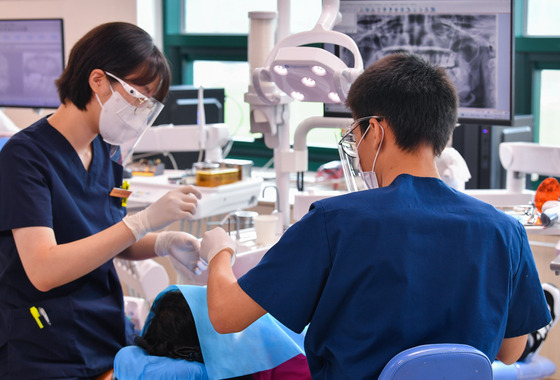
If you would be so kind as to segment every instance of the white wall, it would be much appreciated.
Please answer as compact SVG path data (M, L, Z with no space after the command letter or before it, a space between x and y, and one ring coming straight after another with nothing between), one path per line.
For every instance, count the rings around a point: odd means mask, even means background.
M0 18L4 19L17 18L62 18L64 22L64 31L65 57L68 58L70 49L83 35L96 26L105 22L120 21L129 22L139 25L153 36L158 46L162 47L161 21L161 0L0 0ZM42 116L29 109L5 108L4 112L19 128L23 128L35 121ZM52 112L51 109L44 112Z

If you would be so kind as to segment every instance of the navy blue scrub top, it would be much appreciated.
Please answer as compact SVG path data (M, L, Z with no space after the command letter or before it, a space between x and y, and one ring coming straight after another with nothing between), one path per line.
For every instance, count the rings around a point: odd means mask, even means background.
M521 223L490 205L450 188L442 180L401 174L388 187L351 193L314 202L307 214L284 233L279 242L268 251L258 265L239 279L239 285L249 296L288 328L298 333L309 325L305 340L305 350L313 379L376 379L392 357L407 348L430 343L463 343L476 347L494 360L504 338L516 337L535 331L549 323L550 316L525 230Z
M122 185L122 167L110 159L110 147L98 136L93 142L93 156L89 172L85 169L79 157L68 141L43 118L11 137L0 153L0 378L28 379L41 378L74 378L95 376L111 368L115 354L125 343L129 325L125 323L122 290L112 260L86 275L72 282L46 292L40 292L31 284L25 273L15 246L11 229L44 225L53 229L58 244L63 244L87 237L103 230L120 221L127 210L121 206L121 199L108 196L111 189ZM42 318L42 330L30 311L31 306L44 309L50 321L50 325Z

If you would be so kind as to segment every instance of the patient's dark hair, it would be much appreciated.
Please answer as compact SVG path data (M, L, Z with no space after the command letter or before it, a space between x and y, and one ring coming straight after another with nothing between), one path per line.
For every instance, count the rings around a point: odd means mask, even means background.
M148 323L143 335L136 338L134 343L145 350L147 354L157 356L162 356L204 363L194 320L191 310L185 298L179 290L173 290L162 294L156 301L152 309L153 317Z

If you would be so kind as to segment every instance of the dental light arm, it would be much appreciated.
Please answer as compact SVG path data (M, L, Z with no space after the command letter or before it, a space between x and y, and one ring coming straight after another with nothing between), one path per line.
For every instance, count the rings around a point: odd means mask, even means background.
M324 0L323 10L315 28L310 31L287 36L274 46L270 46L268 55L258 62L251 61L253 66L252 75L252 84L244 100L251 104L251 132L262 132L267 147L274 149L274 166L276 174L277 208L282 218L282 231L289 227L290 221L290 206L289 199L290 173L307 171L306 131L302 136L296 131L295 141L297 149L290 149L289 121L289 103L294 99L302 101L317 101L329 103L340 102L344 99L353 77L359 75L364 67L356 43L346 35L330 30L340 18L339 9L339 0ZM345 47L354 53L356 70L350 69L336 56L320 48L301 46L316 43L331 43ZM289 8L284 8L289 1L279 2L280 17L289 15ZM260 14L251 16L253 22L259 16L265 19L267 15ZM250 43L249 56L256 56L252 52ZM250 42L254 35L250 34Z
M542 145L537 143L519 142L510 142L506 143L501 143L499 147L499 156L502 165L507 172L506 177L506 189L477 189L464 191L469 195L498 207L505 206L526 205L534 200L534 191L526 189L526 174L531 174L535 173L544 175L555 176L560 176L560 147Z
M548 146L536 143L516 142L510 143L502 143L499 147L499 154L502 165L507 172L506 189L515 192L522 192L525 188L525 174L535 173L552 176L560 176L560 147L556 146Z
M345 127L353 122L353 118L346 118L324 117L314 116L316 117L310 117L302 121L295 130L293 149L296 152L305 152L307 155L307 136L310 131L316 128L320 128L337 129L341 130ZM300 165L297 171L304 171L308 170L307 165L307 157L305 160L305 165Z
M316 28L321 28L325 30L331 30L335 25L339 23L342 17L339 11L340 4L340 0L324 0L320 17L316 24Z
M313 116L303 120L298 126L295 131L293 149L287 150L280 150L275 157L275 167L278 166L282 172L303 172L308 170L308 165L307 136L310 131L317 128L334 129L342 129L354 120L350 118L342 118Z
M134 149L135 153L144 152L168 152L172 151L195 152L204 149L206 153L206 161L218 162L223 159L222 150L221 148L227 144L229 137L229 127L225 124L205 124L202 128L200 125L166 126L161 126L149 128Z
M343 103L351 84L363 71L363 60L356 44L349 36L331 29L342 19L339 12L340 0L323 0L322 12L315 26L312 30L291 35L278 37L279 43L266 49L271 52L260 60L250 60L251 68L251 84L244 100L251 105L251 132L262 132L266 146L274 150L274 165L279 196L278 210L282 213L283 227L289 227L289 199L290 173L307 171L307 151L304 137L296 133L294 150L290 148L289 121L289 104L293 99L306 102ZM249 57L258 56L257 42L271 42L266 38L259 39L259 35L269 37L272 23L265 24L271 15L250 13L251 25L249 40ZM308 46L309 44L333 44L349 50L354 55L354 67L349 67L332 53L320 48ZM289 0L278 1L280 22L289 18ZM279 22L279 31L285 23ZM316 122L312 120L303 124ZM322 120L323 126L327 122Z

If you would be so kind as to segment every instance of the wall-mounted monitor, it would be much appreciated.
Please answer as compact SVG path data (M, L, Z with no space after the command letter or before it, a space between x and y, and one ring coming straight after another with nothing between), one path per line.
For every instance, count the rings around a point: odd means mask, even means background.
M412 52L421 55L431 62L445 68L457 87L460 99L459 122L466 124L512 125L514 115L513 104L513 60L514 46L513 23L513 0L433 0L429 1L349 0L340 0L342 20L334 29L348 35L356 42L364 60L364 67L389 54L400 51ZM325 116L349 116L345 106L326 104ZM346 50L333 45L324 47L339 56L350 66L353 56Z
M0 107L56 108L60 105L60 101L54 81L61 75L64 67L64 42L63 19L1 19L0 24Z

